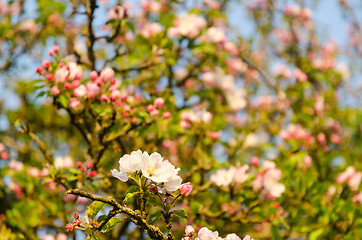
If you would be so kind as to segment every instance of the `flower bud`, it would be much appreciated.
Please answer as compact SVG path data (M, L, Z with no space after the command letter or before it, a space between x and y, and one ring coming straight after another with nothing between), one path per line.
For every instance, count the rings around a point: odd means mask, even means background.
M89 177L93 177L93 176L97 175L97 171L93 170L94 171L90 171L88 174Z
M78 212L74 212L73 215L73 217L77 219L78 217L79 219L79 216Z
M44 60L42 63L42 67L45 69L49 67L50 65L50 64L49 60Z
M147 109L148 112L152 112L155 108L152 104L149 104L146 109Z
M91 168L95 165L93 163L88 161L87 163L86 161L86 164L87 168Z
M171 113L169 112L165 112L163 115L164 118L167 119L171 117Z
M47 74L47 78L49 81L53 81L54 79L54 75L52 74Z
M72 223L68 223L66 226L66 230L68 231L72 231L74 229L74 225Z
M60 91L58 87L57 86L53 86L51 89L51 94L54 96L56 96L60 94Z
M104 102L108 101L108 96L104 94L103 93L100 97L100 99L103 103Z
M55 53L58 52L59 52L60 48L58 45L54 45L52 48L52 49Z
M191 182L187 182L187 183L182 184L180 188L180 191L183 196L188 196L191 192L193 188L192 187L190 183Z
M90 73L90 78L92 81L96 81L98 77L98 73L94 70Z
M251 165L256 166L260 165L259 164L259 158L255 156L253 157L252 157L251 161Z
M161 109L163 107L164 103L165 102L163 98L156 98L154 101L154 105L159 109Z

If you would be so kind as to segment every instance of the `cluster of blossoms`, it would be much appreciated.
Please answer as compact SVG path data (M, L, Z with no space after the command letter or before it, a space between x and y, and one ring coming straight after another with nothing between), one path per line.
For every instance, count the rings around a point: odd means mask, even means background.
M180 123L181 127L185 128L186 129L191 128L191 124L194 123L202 123L206 124L210 123L212 119L212 115L210 112L203 109L195 109L197 108L185 111L184 110L181 114L181 121Z
M207 24L206 20L202 17L195 14L190 14L186 15L182 15L175 19L173 23L174 26L168 29L167 33L169 37L173 37L172 38L180 36L184 36L188 38L194 38L198 36L200 34L201 30L207 26Z
M218 68L213 72L208 70L203 73L201 77L204 83L212 87L219 87L223 91L229 106L232 111L238 111L246 107L247 103L245 98L247 93L245 88L241 88L236 85L234 76L230 74L226 74L223 70ZM237 58L227 59L226 63L233 72L244 72L247 70L247 66L241 59Z
M301 70L302 69L296 68L292 71L287 65L283 64L279 64L275 66L274 66L272 70L273 75L277 77L282 77L286 79L289 79L293 77L294 76L297 81L302 82L306 82L308 78L307 79L307 75Z
M310 20L312 16L312 12L309 8L296 5L285 5L284 11L285 15L296 18L298 18L299 21L306 21Z
M359 185L362 179L362 172L357 172L355 168L352 166L348 166L345 171L341 173L337 176L337 182L340 184L346 183L346 181L348 185L351 189L352 190L358 190Z
M178 190L181 186L182 179L178 174L180 168L175 168L168 160L164 160L160 154L156 152L150 155L146 152L142 153L142 150L134 151L130 154L131 155L127 154L120 158L119 163L120 164L119 171L115 169L111 170L113 176L126 183L133 173L139 173L150 181L157 184L164 184L165 190L168 192L172 192Z
M262 195L266 196L268 199L272 199L279 198L281 195L285 190L285 186L281 183L277 182L281 179L282 173L280 169L277 169L275 163L267 160L263 162L262 166L263 172L258 173L256 177L252 183L254 192L255 191L257 191L263 188L262 193Z
M206 227L203 227L198 231L197 236L193 236L195 235L195 230L191 225L187 225L185 229L185 237L182 238L182 240L241 240L241 238L234 233L230 234L228 234L225 238L219 237L219 233L216 231L212 231ZM247 235L242 239L245 240L252 240L250 236L248 235Z
M238 168L234 167L230 167L229 169L218 169L215 173L210 176L210 180L216 185L220 187L226 187L233 183L236 185L239 185L243 183L247 180L248 176L247 170L249 169L249 165L244 165Z
M86 162L83 166L83 163L79 161L78 160L76 164L80 169L80 170L86 173L88 177L92 177L97 175L98 173L97 171L92 169L94 165L93 162L87 161L89 162Z
M286 141L292 139L302 141L300 140L305 140L307 144L311 143L312 139L311 135L300 125L298 124L289 124L286 129L282 129L279 133L280 138L281 138Z

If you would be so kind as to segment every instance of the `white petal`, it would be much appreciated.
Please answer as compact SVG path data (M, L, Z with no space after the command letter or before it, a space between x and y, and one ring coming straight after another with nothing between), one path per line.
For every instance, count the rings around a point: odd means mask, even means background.
M114 177L115 177L124 182L128 181L128 175L126 173L120 172L115 169L114 169L110 171L112 172L112 175Z

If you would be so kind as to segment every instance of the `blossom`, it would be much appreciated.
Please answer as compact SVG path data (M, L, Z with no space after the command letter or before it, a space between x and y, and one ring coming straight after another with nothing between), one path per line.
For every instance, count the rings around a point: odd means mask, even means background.
M198 233L198 236L200 240L218 240L219 236L219 233L216 231L213 232L206 227L204 227L200 229Z
M110 81L114 78L115 74L114 70L110 68L106 68L102 70L100 74L100 79L103 81Z
M149 23L145 25L142 29L140 33L146 38L148 38L155 34L157 34L163 31L163 26L161 24L154 22L156 23Z
M191 182L187 182L187 183L182 184L180 188L180 191L183 196L188 196L191 192L193 188L192 187L190 183Z
M225 169L221 169L217 170L214 174L211 175L210 180L216 185L220 187L224 186L225 187L230 185L233 180L235 169L236 168L231 168L227 170Z
M185 229L185 232L186 236L191 236L195 233L195 229L190 225L187 225Z
M164 183L165 188L167 192L171 192L176 190L180 188L182 180L178 173L181 168L175 168L168 160L164 160L160 154L156 152L150 155L146 152L142 153L141 149L137 151L133 151L130 155L128 154L124 155L119 161L119 171L115 169L111 170L113 176L119 179L124 182L128 181L129 175L137 171L141 172L144 177L154 182L159 184Z
M72 168L74 165L73 159L69 156L59 156L54 159L54 165L56 169L63 169Z
M206 27L207 23L205 19L202 17L195 14L190 14L186 15L182 15L180 16L174 21L175 29L171 30L168 32L171 38L172 37L178 34L174 34L177 32L182 35L189 38L193 38L197 37L200 33L201 29Z
M56 70L54 75L55 79L55 81L61 83L66 81L67 77L69 72L68 71L65 67L61 68L60 68Z
M230 234L229 234L223 239L226 240L241 240L241 238L239 237L234 233Z

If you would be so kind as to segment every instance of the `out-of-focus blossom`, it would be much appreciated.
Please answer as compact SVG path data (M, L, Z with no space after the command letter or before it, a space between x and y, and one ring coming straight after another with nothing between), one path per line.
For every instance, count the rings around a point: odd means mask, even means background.
M72 168L74 167L74 163L73 159L69 156L59 156L54 159L54 165L56 169L67 169Z

